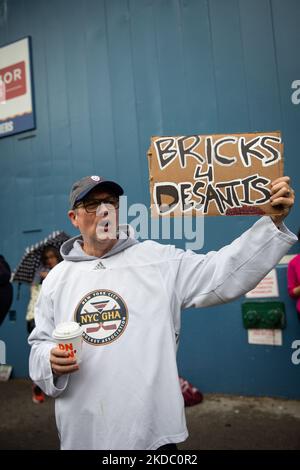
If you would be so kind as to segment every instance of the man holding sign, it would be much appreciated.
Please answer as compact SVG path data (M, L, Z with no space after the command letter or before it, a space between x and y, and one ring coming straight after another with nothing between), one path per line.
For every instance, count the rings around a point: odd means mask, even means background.
M30 376L47 394L56 398L56 417L62 449L138 449L155 450L184 441L188 435L176 361L177 344L180 333L180 310L191 307L205 307L230 301L252 289L271 269L298 239L282 223L294 202L294 192L290 186L288 177L275 178L270 186L272 217L263 217L240 237L217 252L211 252L205 255L148 240L141 243L137 242L128 226L118 226L119 197L123 194L122 186L98 176L91 176L74 183L70 195L69 219L82 235L66 241L61 250L64 261L51 270L44 282L36 308L36 327L28 340L31 345ZM76 320L84 329L82 356L80 367L67 353L60 350L54 344L52 333L58 323ZM272 209L281 206L279 213Z

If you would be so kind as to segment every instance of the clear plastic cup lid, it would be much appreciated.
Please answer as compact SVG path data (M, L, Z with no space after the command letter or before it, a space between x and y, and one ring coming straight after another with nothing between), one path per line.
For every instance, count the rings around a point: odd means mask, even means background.
M55 331L54 329L53 334L52 336L56 339L60 339L71 338L82 335L82 328L78 323L70 321L71 322L64 322L57 325Z

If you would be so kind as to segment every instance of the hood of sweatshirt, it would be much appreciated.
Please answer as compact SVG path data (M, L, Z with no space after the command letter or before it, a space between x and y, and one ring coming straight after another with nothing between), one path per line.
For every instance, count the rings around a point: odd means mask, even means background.
M64 260L77 262L82 261L86 261L99 259L98 257L86 254L83 250L83 239L81 235L71 238L63 243L60 249L60 252ZM134 232L132 227L128 225L120 225L120 234L117 243L113 246L111 250L104 254L101 259L107 258L116 254L138 243L139 243L134 237Z

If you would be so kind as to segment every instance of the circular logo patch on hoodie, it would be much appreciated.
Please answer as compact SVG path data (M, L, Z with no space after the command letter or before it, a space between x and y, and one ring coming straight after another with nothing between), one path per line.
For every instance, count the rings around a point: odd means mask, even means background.
M74 317L76 322L80 323L83 328L83 340L92 345L104 345L112 342L118 338L124 331L128 322L128 309L123 299L115 292L107 290L96 290L89 293L81 300L76 308Z

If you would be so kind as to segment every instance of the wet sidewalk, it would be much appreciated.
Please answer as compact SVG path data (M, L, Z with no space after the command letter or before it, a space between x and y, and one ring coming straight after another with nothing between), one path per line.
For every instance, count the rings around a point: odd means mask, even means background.
M208 395L204 395L204 401L200 404L186 409L187 420L190 436L185 442L179 445L180 449L204 450L239 449L268 449L273 450L300 449L300 401L265 398ZM31 400L31 384L29 380L21 379L16 379L6 382L0 382L0 449L37 450L58 449L59 445L54 418L54 400L47 397L45 403L38 405L33 404Z

